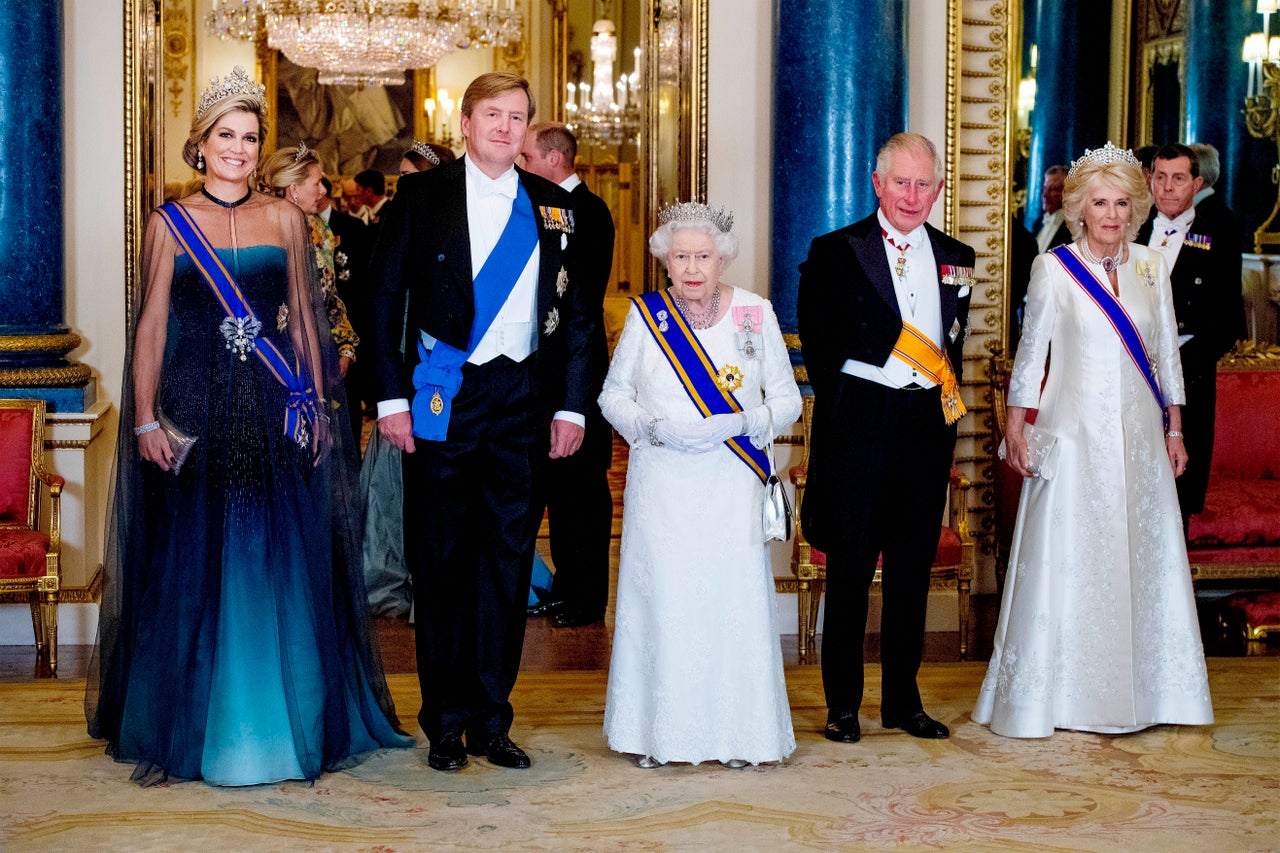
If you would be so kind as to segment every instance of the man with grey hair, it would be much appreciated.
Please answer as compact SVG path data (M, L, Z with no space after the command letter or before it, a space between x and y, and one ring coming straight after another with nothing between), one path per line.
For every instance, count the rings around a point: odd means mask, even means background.
M826 605L822 651L823 682L828 712L824 737L848 744L860 740L859 710L863 692L863 655L870 586L881 559L883 603L881 620L882 724L922 738L948 738L949 728L925 714L916 680L922 654L928 593L959 419L964 412L957 388L976 256L973 249L925 223L943 188L942 166L933 143L918 133L898 133L880 151L872 181L880 209L863 220L814 239L800 271L798 318L803 357L815 395L811 455L801 521L809 543L826 553Z
M1042 213L1029 230L1036 236L1038 252L1043 253L1057 246L1071 242L1070 230L1065 222L1062 210L1063 192L1068 169L1062 165L1052 165L1044 173L1041 198Z
M1199 166L1199 174L1202 180L1201 189L1193 196L1193 205L1197 205L1206 198L1215 194L1214 188L1220 176L1220 160L1217 148L1207 143L1194 143L1190 146L1195 153Z

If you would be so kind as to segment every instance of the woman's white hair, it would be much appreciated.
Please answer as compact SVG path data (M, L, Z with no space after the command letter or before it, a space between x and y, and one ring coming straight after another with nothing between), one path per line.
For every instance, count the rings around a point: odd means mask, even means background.
M711 237L716 251L722 261L722 269L727 267L733 259L737 257L739 250L739 243L735 235L730 232L723 232L710 220L695 219L691 220L674 220L659 226L649 239L649 251L666 269L667 261L676 232L680 230L690 230L699 232Z

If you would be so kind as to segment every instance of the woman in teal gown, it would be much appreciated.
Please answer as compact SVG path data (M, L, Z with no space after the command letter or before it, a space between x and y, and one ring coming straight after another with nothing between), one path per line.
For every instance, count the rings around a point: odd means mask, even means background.
M412 744L399 729L366 617L359 559L361 542L354 446L345 419L324 416L342 387L315 272L311 236L302 213L286 201L248 190L265 129L263 91L238 68L202 97L183 159L207 176L202 191L178 202L238 286L261 328L234 323L165 220L153 213L144 238L139 313L130 338L97 648L91 666L86 706L90 734L106 739L108 754L136 765L134 779L145 784L170 779L201 779L217 785L246 785L309 778L350 765L374 749ZM292 393L256 354L269 340L303 380L304 393ZM152 426L165 417L197 441L180 469L165 430Z

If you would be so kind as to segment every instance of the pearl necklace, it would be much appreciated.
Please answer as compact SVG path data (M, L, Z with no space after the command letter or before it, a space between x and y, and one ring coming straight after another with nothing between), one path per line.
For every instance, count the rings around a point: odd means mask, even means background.
M1089 250L1087 237L1080 241L1080 247L1087 260L1092 263L1100 263L1106 273L1110 274L1116 270L1122 263L1122 259L1126 251L1126 246L1122 243L1117 253L1113 256L1105 256L1098 258Z
M696 314L692 312L681 295L673 291L672 296L677 306L686 319L691 328L701 330L711 328L718 312L720 301L720 291L717 285L710 300L708 309L701 313Z

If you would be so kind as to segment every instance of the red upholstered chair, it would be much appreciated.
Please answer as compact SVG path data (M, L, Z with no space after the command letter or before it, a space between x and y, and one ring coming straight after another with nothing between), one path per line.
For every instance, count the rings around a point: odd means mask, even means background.
M1214 449L1204 510L1190 518L1189 556L1193 581L1252 580L1280 577L1280 417L1280 367L1279 350L1238 343L1237 350L1227 354L1218 366Z
M931 575L931 589L956 588L958 598L959 624L959 657L965 661L968 656L969 601L975 565L975 543L969 535L967 513L970 482L958 469L952 468L949 506L950 512L949 525L940 525L940 535ZM815 649L816 625L821 598L825 586L826 554L807 543L799 519L806 484L814 399L810 394L803 398L802 418L804 455L801 464L791 467L790 478L795 487L795 512L796 520L791 569L797 580L797 598L799 625L799 659L806 661ZM880 589L881 569L877 567L871 589Z
M0 400L0 593L24 592L29 594L37 653L37 671L56 677L57 663L57 613L60 585L60 499L65 480L44 468L44 432L45 402L41 400ZM38 486L41 481L48 487L52 505L48 531L40 531L39 495Z

